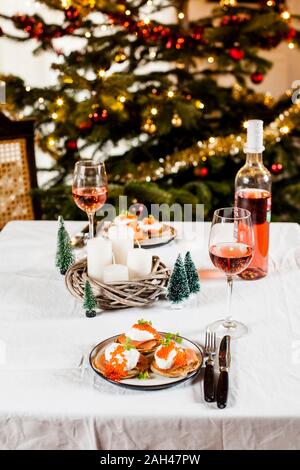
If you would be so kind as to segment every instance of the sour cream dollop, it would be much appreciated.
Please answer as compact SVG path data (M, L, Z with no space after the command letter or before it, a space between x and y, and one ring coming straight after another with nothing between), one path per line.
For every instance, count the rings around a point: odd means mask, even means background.
M120 215L115 218L114 223L117 225L125 226L129 225L133 223L137 223L137 217L133 215L130 217L125 216L127 215Z
M172 368L176 356L179 351L183 351L181 347L180 349L175 343L172 343L168 346L160 345L156 351L155 354L155 361L157 365L160 369L164 369L164 370Z
M125 358L126 361L125 370L129 371L135 368L139 360L140 354L137 350L138 349L133 348L128 350L126 349L118 343L111 343L105 350L105 358L107 362L109 362L113 353L116 349L121 347L122 348L122 352L121 353L116 355L116 359L118 363L122 363Z
M126 336L134 341L141 341L139 342L151 340L155 338L154 334L151 332L145 329L140 329L133 326L133 327L130 328L126 334Z

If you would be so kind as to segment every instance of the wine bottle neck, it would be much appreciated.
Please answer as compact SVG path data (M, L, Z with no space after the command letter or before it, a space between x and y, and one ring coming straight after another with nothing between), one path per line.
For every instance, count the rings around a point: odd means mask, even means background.
M246 159L246 163L250 165L259 165L263 164L263 154L261 153L247 153Z

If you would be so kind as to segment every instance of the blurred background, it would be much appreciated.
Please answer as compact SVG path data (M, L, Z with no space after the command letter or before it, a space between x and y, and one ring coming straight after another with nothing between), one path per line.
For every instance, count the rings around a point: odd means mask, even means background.
M86 218L72 201L70 188L74 164L80 157L106 161L109 180L109 202L116 203L119 195L127 195L130 203L204 203L206 219L216 207L232 204L235 174L244 162L243 145L248 118L264 119L266 130L265 163L273 175L273 220L299 220L300 199L299 166L299 106L292 99L294 81L300 80L299 25L300 3L295 0L284 1L266 0L247 2L231 0L149 1L45 0L12 0L0 4L0 76L6 87L6 104L0 105L3 115L0 147L2 224L8 218L31 218L36 216L51 220L60 214L69 219ZM26 140L26 146L8 150L8 142L15 144L17 138ZM34 119L33 130L16 125L28 119ZM9 154L15 165L20 152L19 166L7 166ZM21 199L26 207L19 212ZM34 150L30 143L34 138Z

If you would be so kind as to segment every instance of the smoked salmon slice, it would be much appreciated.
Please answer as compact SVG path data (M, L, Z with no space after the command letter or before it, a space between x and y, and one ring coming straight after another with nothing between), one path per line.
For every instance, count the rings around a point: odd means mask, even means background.
M143 341L139 341L131 340L131 344L137 348L144 349L146 350L154 348L157 344L157 340L156 340L152 339L154 340ZM117 340L118 342L122 344L126 342L126 337L123 333Z

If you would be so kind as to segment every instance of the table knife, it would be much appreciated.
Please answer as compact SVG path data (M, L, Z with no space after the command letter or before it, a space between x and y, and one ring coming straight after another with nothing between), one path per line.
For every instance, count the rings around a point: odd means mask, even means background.
M229 376L228 372L230 365L231 360L230 351L230 336L226 334L223 338L220 344L219 353L219 365L220 373L218 381L217 390L217 406L221 409L225 408L227 404L228 391L229 387Z

